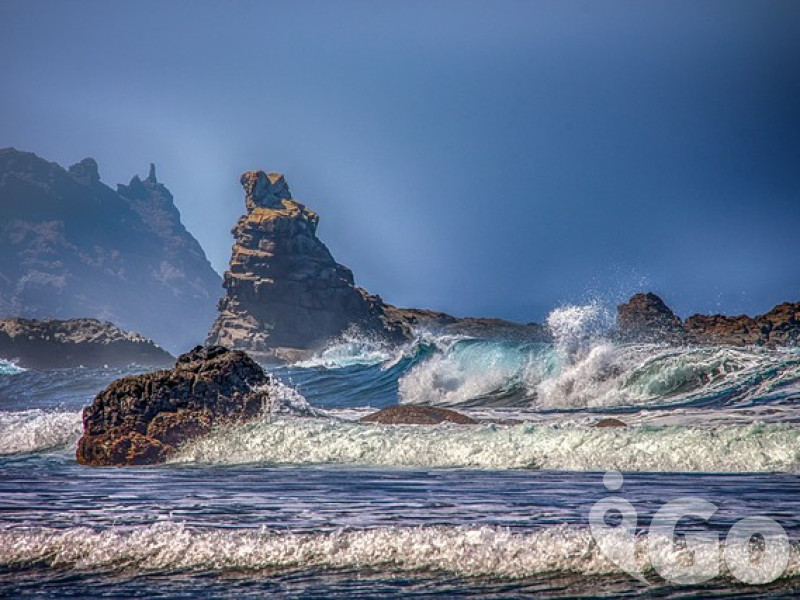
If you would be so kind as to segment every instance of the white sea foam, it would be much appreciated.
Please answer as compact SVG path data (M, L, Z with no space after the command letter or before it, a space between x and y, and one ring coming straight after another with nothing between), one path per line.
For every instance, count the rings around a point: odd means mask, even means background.
M13 362L5 359L0 359L0 375L15 375L22 372L27 370L21 367L20 367Z
M81 435L82 427L80 411L46 411L35 409L17 412L0 412L0 455L37 452L59 448L73 447Z
M207 437L192 441L183 446L174 460L178 462L237 464L259 462L279 464L318 464L327 463L430 468L537 469L583 471L603 471L613 469L622 471L701 472L796 472L800 453L800 428L789 425L733 425L721 427L657 427L601 428L551 425L387 426L330 419L281 418L272 422L260 421L217 429Z
M596 304L568 306L552 311L547 322L554 339L553 345L530 344L485 340L461 340L446 346L438 346L435 353L413 366L399 381L400 402L439 405L499 405L510 402L516 405L526 401L532 409L570 409L691 403L697 399L723 397L742 403L793 394L800 396L800 353L795 349L732 348L723 346L707 347L672 347L654 344L620 344L609 340L608 334L612 321L608 311Z
M399 360L407 349L407 347L397 347L378 337L366 335L357 328L351 327L338 337L332 340L323 350L306 360L299 362L294 366L308 368L322 367L331 369L348 367L356 365L365 366L383 364L391 364Z
M11 567L35 564L80 571L124 570L128 572L190 571L197 570L218 572L332 568L385 569L404 571L450 572L462 576L487 576L510 579L557 573L602 575L623 573L599 549L601 545L611 556L616 549L623 553L629 542L612 534L600 534L600 545L587 529L559 526L517 534L505 528L451 526L397 527L302 534L266 530L192 529L171 521L137 528L97 531L87 528L55 529L0 529L0 566ZM653 546L659 558L669 557L670 564L690 563L690 553L658 537L650 544L646 534L636 537L633 548L633 564L645 575L653 573L647 548ZM791 577L800 574L800 555L796 544L791 544L784 576ZM726 573L721 542L719 556L720 573Z

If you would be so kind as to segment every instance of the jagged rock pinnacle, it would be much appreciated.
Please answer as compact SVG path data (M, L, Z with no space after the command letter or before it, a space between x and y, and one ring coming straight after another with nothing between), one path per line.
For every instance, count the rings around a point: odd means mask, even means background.
M77 180L90 185L94 185L100 181L98 166L97 162L92 158L86 158L81 161L69 167L69 172L72 177Z
M291 193L283 174L272 172L268 174L260 170L251 170L242 174L240 182L245 191L246 196L245 201L248 212L257 207L270 208L281 208L283 199L291 199Z

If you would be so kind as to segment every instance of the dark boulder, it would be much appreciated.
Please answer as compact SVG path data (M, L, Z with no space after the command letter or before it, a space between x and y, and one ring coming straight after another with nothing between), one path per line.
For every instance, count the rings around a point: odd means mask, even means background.
M271 379L258 364L243 352L229 350L223 347L199 347L179 357L174 369L127 377L117 380L96 396L92 405L83 410L84 433L78 444L77 457L78 463L95 466L116 465L142 465L163 462L185 441L206 434L216 423L245 421L259 415L268 399L268 392L258 387L270 383Z
M685 336L681 320L663 301L660 297L652 293L642 293L634 295L627 303L619 305L617 309L617 326L620 337L625 341L662 342L681 342Z
M362 418L361 421L395 425L402 424L434 425L442 423L469 424L476 424L476 421L458 412L448 409L436 407L415 405L397 405L386 408Z

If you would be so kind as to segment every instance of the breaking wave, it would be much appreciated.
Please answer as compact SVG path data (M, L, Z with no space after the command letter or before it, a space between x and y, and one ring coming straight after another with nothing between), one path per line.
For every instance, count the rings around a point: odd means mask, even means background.
M653 547L658 556L677 562L689 561L690 553L686 548L676 548L664 538L655 538L651 544L646 534L637 537L631 549L626 538L608 533L593 537L588 529L559 525L527 532L514 532L506 528L457 526L393 527L298 534L267 530L193 529L172 521L147 526L96 531L88 528L52 529L0 529L0 566L10 568L32 566L89 571L161 572L190 571L212 572L347 568L427 572L448 572L467 577L489 576L510 579L557 573L575 573L587 576L624 573L601 552L600 545L611 555L632 554L632 565L645 575L653 571L647 547ZM789 577L800 575L800 553L796 544L789 544L788 564L777 563L777 572ZM720 572L725 573L724 542L719 545ZM764 571L776 566L761 564Z
M612 321L607 311L597 304L569 306L553 311L547 321L555 342L551 344L528 344L508 341L463 339L440 346L413 364L401 377L398 384L400 402L449 406L512 406L543 410L566 410L609 407L726 403L742 404L800 398L800 352L795 349L736 348L725 346L701 347L673 347L655 344L620 344L611 340L609 334Z
M26 371L26 369L20 367L13 362L5 359L0 359L0 376L5 375L14 375Z
M25 411L13 412L0 412L0 455L32 453L64 448L74 447L82 432L81 411L47 411L34 409Z
M206 437L185 444L173 460L177 462L209 464L345 464L394 467L563 470L576 471L721 472L797 472L800 459L800 428L790 425L732 425L720 427L650 426L611 429L575 426L521 424L516 426L486 425L462 426L386 426L330 419L282 418L220 428Z

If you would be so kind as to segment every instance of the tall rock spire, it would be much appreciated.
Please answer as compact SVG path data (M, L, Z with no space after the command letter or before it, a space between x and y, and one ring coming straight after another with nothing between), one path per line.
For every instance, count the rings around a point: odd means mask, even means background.
M387 325L385 306L379 297L370 295L355 285L351 270L336 262L323 242L316 237L319 216L291 197L288 184L282 174L248 170L239 179L244 189L247 214L240 218L233 230L235 239L229 268L222 283L228 293L220 302L220 313L210 332L207 343L255 352L269 352L275 348L314 349L354 325L365 332L399 340L404 334L397 325Z

